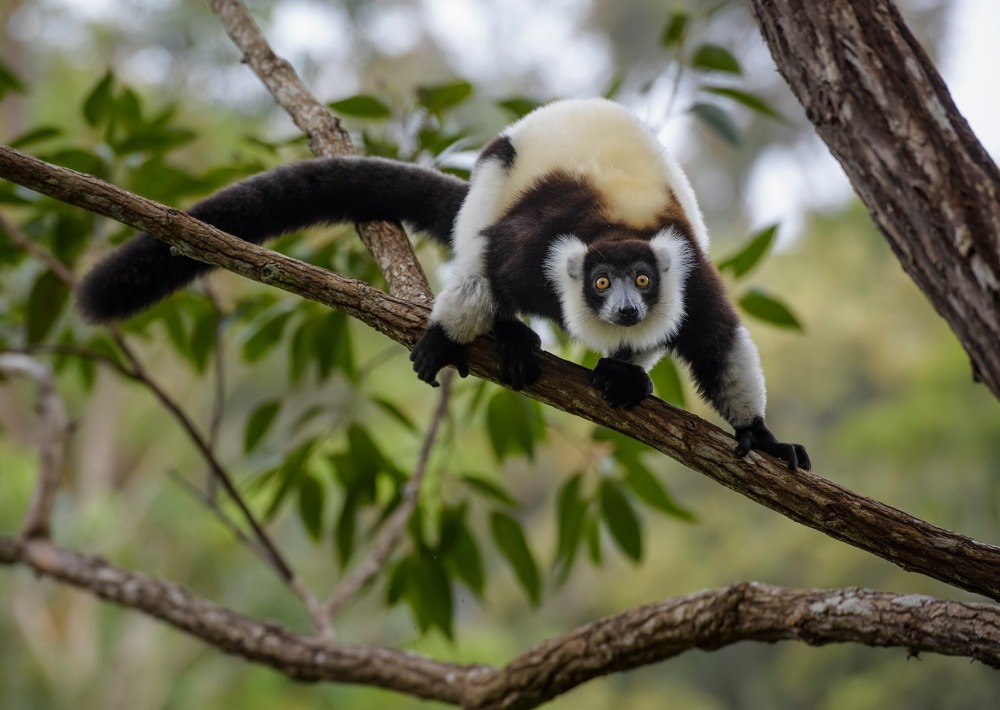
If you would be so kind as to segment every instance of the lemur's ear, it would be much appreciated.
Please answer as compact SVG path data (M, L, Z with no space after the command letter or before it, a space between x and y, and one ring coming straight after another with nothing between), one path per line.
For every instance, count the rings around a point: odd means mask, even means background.
M579 238L571 235L565 235L558 238L550 248L544 267L546 277L554 284L561 284L565 286L567 281L577 281L582 279L587 247Z
M673 269L685 273L690 266L691 260L690 250L687 242L683 236L674 229L670 228L662 231L650 240L650 247L657 261L658 270L663 274Z
M573 280L580 280L583 276L583 272L584 260L586 255L586 251L575 251L567 256L565 268L566 272Z

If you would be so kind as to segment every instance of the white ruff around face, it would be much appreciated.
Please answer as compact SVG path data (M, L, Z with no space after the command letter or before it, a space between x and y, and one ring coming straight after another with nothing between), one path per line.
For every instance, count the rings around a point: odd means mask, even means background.
M546 276L559 295L565 328L569 334L592 349L608 355L626 347L636 351L648 351L660 348L675 334L684 317L684 287L691 265L691 247L689 242L672 230L664 230L649 242L656 259L660 274L660 296L658 301L650 307L645 319L634 326L614 325L600 319L586 302L583 293L583 263L588 247L577 237L570 235L563 236L553 243L545 263Z

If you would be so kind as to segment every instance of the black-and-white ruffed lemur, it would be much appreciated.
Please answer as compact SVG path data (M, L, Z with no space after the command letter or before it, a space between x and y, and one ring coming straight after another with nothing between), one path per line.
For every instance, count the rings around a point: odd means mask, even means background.
M726 297L720 276L707 257L708 235L691 186L678 165L641 121L623 107L602 99L562 100L535 110L505 130L481 151L468 183L430 169L379 158L352 157L308 160L279 167L228 187L190 208L190 215L255 244L286 232L322 223L402 220L454 250L452 274L435 301L428 328L410 355L419 379L436 386L436 372L449 364L466 376L465 345L489 331L494 334L502 381L517 390L532 385L541 376L535 357L541 341L520 316L540 317L557 323L573 338L602 353L592 379L609 405L632 408L652 393L648 370L669 351L687 363L702 396L735 428L738 456L756 448L785 460L790 468L811 466L803 446L778 442L765 425L765 385L756 347ZM169 245L141 233L92 269L78 288L78 306L87 320L98 323L120 320L152 305L212 267L171 253Z

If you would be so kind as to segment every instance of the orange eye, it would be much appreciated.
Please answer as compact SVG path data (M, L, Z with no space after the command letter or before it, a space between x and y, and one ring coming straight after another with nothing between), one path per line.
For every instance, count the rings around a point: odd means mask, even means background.
M606 277L603 276L596 279L595 283L595 287L599 290L605 290L610 287L610 280Z
M637 286L641 288L645 288L649 286L650 280L648 276L644 274L639 274L636 278L635 282Z

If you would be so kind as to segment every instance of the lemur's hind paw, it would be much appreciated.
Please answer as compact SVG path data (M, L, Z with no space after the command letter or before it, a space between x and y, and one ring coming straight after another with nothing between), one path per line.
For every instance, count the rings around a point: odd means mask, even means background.
M595 387L600 390L604 399L609 406L631 409L651 394L653 389L652 382L646 372L641 366L613 358L601 358L595 367L592 382Z
M437 323L432 323L424 334L415 345L410 355L410 359L413 364L413 368L419 379L435 387L439 386L436 376L439 370L448 365L453 365L461 377L466 377L469 373L465 352L465 345L453 341L445 332L442 326Z
M734 453L738 456L743 457L752 449L762 451L786 462L790 470L801 468L805 470L811 470L811 464L808 454L802 445L779 442L764 424L763 418L757 417L748 426L737 428L735 435L738 443Z
M535 384L540 377L540 370L535 352L540 349L541 341L538 335L526 324L518 319L496 321L493 330L498 358L500 377L501 382L516 391Z

